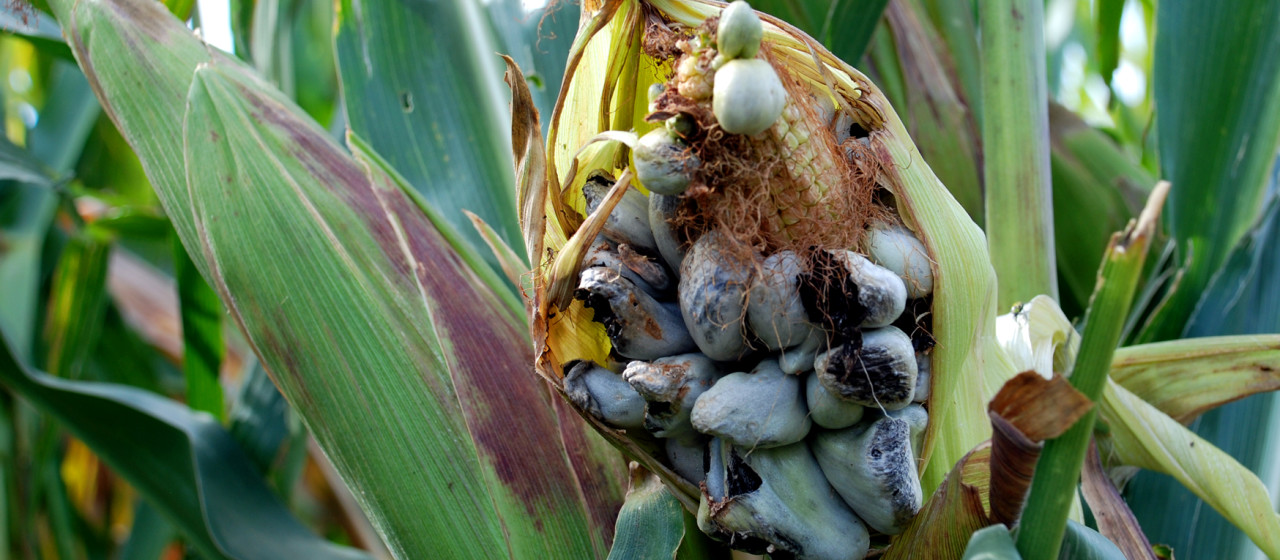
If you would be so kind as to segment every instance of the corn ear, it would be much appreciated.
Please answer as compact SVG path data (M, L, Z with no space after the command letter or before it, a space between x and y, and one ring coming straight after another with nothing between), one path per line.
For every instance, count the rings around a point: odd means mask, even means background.
M991 433L984 406L990 395L986 378L995 386L1015 373L995 339L996 287L984 236L927 165L883 94L864 76L787 23L764 14L764 39L776 68L783 68L796 83L812 92L814 100L847 110L861 126L871 132L868 148L880 164L878 181L894 195L901 220L927 245L937 278L933 299L934 372L931 417L921 456L922 485L927 495L937 488L956 462ZM578 302L567 302L549 289L572 267L554 266L559 254L577 244L570 240L587 218L580 190L585 170L600 169L619 177L628 165L624 147L602 145L580 150L595 135L615 128L619 115L629 115L639 136L656 126L643 120L648 89L673 73L672 65L642 53L640 65L617 65L644 38L636 29L659 19L666 24L693 28L720 11L722 5L708 1L664 0L585 1L583 23L572 48L566 74L548 136L545 179L521 175L522 225L534 268L533 291L529 294L538 372L554 384L563 377L563 363L588 358L601 363L608 355L609 343L605 333ZM696 491L655 460L636 458L691 500L696 500ZM597 425L613 442L629 451L644 454L637 445L608 427ZM808 133L797 125L785 139L787 149L802 149ZM822 177L821 161L799 158L819 168L794 172ZM635 75L610 76L610 69L625 68ZM526 160L519 169L538 167Z

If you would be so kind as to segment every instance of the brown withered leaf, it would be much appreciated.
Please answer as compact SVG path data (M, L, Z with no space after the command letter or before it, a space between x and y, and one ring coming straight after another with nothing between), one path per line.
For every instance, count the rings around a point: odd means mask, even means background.
M1059 436L1092 408L1092 401L1072 387L1064 377L1055 374L1052 379L1046 379L1033 371L1026 371L1007 381L988 406L990 412L1002 417L1033 441L1042 441Z
M512 133L512 145L516 171L517 201L519 205L520 222L528 260L535 265L540 262L546 224L545 208L547 191L546 156L539 123L539 116L524 76L514 60L503 54L507 69L504 77L512 92L511 111Z
M1048 380L1034 371L1026 371L1007 381L989 405L989 414L993 428L990 495L992 521L1012 526L1019 517L1044 441L1062 434L1091 409L1094 404L1059 374Z
M1128 560L1158 560L1152 546L1142 531L1135 517L1105 472L1099 456L1096 444L1091 441L1082 471L1082 490L1084 498L1094 515L1100 533L1118 546Z

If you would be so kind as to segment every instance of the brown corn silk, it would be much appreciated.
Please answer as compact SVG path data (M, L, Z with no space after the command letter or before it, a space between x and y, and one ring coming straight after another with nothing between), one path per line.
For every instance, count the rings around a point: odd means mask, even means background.
M899 219L926 244L934 264L933 334L935 341L930 421L920 462L922 484L927 496L937 488L955 463L991 434L984 406L990 396L986 387L998 387L1015 373L994 339L995 279L982 233L927 166L884 96L865 76L840 60L803 33L780 20L761 13L765 28L763 50L787 83L792 103L808 103L824 98L845 111L870 135L861 153L871 158L874 182L892 193ZM567 273L577 273L574 266L552 266L584 221L585 205L580 189L588 172L599 168L619 177L628 165L628 151L615 143L596 143L583 148L597 133L632 129L640 136L662 123L646 123L648 89L654 83L666 83L674 72L670 59L661 61L646 53L678 52L662 40L668 30L685 35L719 14L724 5L704 0L584 0L582 22L570 56L544 153L526 148L525 157L545 157L545 178L521 176L522 225L534 270L529 302L538 373L559 389L566 361L584 359L605 362L610 346L603 328L579 302L549 297L548 288ZM608 439L665 480L688 507L696 509L698 490L675 474L633 440L588 416L588 420ZM538 167L522 160L516 151L520 170ZM786 235L774 238L774 246L785 244ZM867 170L843 170L844 178ZM840 204L828 204L826 211L843 208ZM795 99L807 89L809 98Z

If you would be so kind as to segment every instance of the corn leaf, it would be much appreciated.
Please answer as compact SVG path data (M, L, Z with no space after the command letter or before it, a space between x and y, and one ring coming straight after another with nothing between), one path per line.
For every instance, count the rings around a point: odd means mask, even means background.
M324 559L349 559L368 558L363 553L328 543L302 526L265 486L232 438L210 417L149 392L114 384L67 381L28 368L17 360L5 333L0 348L0 382L61 420L63 426L92 447L99 456L128 481L182 531L188 542L205 558L265 559L297 556Z
M139 501L134 508L134 521L129 536L120 553L120 560L153 560L161 557L166 547L178 536L172 525L168 523L156 509L144 501Z
M982 66L983 118L981 122L986 215L985 228L992 263L998 279L998 307L1004 309L1042 294L1058 299L1052 216L1052 199L1043 26L1043 2L1036 0L1001 0L983 3L979 11L982 43Z
M84 151L88 137L94 124L101 113L98 103L85 77L72 61L55 61L49 70L48 93L36 127L28 132L27 150L45 166L56 174L65 175L71 172Z
M217 291L286 396L296 406L395 554L405 557L600 556L608 549L598 533L588 533L584 497L578 492L545 387L528 372L529 340L504 317L511 312L478 278L392 177L377 165L354 160L290 102L235 63L201 45L187 29L146 1L55 1L79 60L124 136L130 140L197 267Z
M222 316L224 311L217 295L201 276L185 250L175 238L174 245L174 266L179 300L184 348L182 366L187 385L187 403L191 408L209 413L220 421L226 418L222 386L219 380L219 373L225 351L222 330Z
M1280 296L1275 289L1275 279L1280 272L1275 250L1280 244L1280 204L1273 200L1256 229L1244 238L1211 283L1184 334L1194 336L1280 332ZM1263 554L1227 522L1235 519L1205 510L1199 500L1171 480L1142 473L1130 485L1135 513L1156 541L1173 545L1178 554L1190 557L1224 554L1232 558L1262 558ZM1280 454L1275 434L1280 430L1280 394L1273 392L1245 399L1208 412L1191 425L1195 432L1260 476L1270 490L1273 504L1280 491ZM1256 383L1262 375L1263 385L1274 382L1275 372L1258 371L1249 375ZM1235 375L1236 389L1244 393L1254 388L1243 385L1244 379ZM1220 386L1205 392L1206 396L1223 395ZM1223 367L1235 361L1223 357ZM1267 553L1275 557L1275 549Z
M241 40L244 47L237 46L237 51L245 60L251 60L259 73L295 101L313 118L322 124L331 123L335 114L340 96L332 35L334 6L332 2L313 2L305 0L261 0L233 16L233 30L239 18L249 18L245 24L252 31Z
M363 138L419 191L472 247L484 247L484 242L460 210L472 211L499 232L509 245L519 241L508 131L500 116L507 112L501 65L488 23L477 3L457 0L427 3L396 0L343 1L338 5L335 44L348 122L352 132ZM500 270L494 256L484 255L494 270Z
M756 0L750 3L754 9L773 15L795 26L820 42L839 58L851 64L856 64L865 52L888 1L887 0Z
M266 473L274 466L280 454L280 449L290 434L286 419L288 404L273 384L261 363L255 360L248 366L235 402L230 411L228 431L250 458L260 473Z
M1221 450L1114 382L1109 382L1100 403L1103 417L1107 419L1109 450L1104 455L1124 464L1136 466L1168 474L1248 535L1269 558L1280 557L1280 515L1274 511L1269 493L1258 477ZM1188 550L1174 548L1180 556L1187 557ZM1153 534L1154 541L1163 541L1161 534ZM1135 505L1143 504L1144 499L1132 500Z
M0 180L23 182L30 184L48 187L53 185L55 177L46 169L42 163L25 150L13 144L5 137L0 137Z
M1068 521L1059 558L1063 560L1124 560L1127 558L1117 546L1095 530L1074 521Z
M977 122L983 122L980 59L978 47L978 35L973 6L967 3L948 0L911 0L925 13L947 46L946 50L954 62L954 69L962 94Z
M1022 560L1014 545L1012 537L1007 527L1002 524L997 524L982 529L973 533L969 540L964 552L963 560Z
M474 276L395 181L378 167L349 159L328 137L232 64L217 64L197 70L190 95L186 137L188 180L195 198L200 249L218 270L212 281L287 395L291 393L309 424L385 532L390 545L401 554L491 555L507 547L512 555L573 551L590 556L593 544L587 537L585 516L561 446L530 444L554 441L557 429L545 388L527 371L528 341L504 316L508 311ZM289 223L290 235L252 255L239 250L263 233L243 228L242 223ZM302 298L289 278L327 279ZM420 485L404 486L402 470L413 464L422 470ZM289 254L311 254L307 262L290 262ZM367 439L370 430L399 437ZM279 185L275 188L244 189L238 185ZM345 385L357 391L324 389ZM367 405L380 413L358 412Z
M931 24L914 2L892 2L885 11L886 33L892 38L897 66L904 82L903 98L898 106L905 118L905 124L925 160L977 224L981 225L983 218L983 193L979 155L981 138L975 121L954 77L952 57Z
M513 250L500 236L496 231L478 216L468 211L464 211L465 215L471 220L476 232L480 234L489 249L497 259L504 274L511 283L524 289L522 279L528 271L528 266L525 259Z
M608 556L608 560L636 560L666 558L673 559L685 535L684 510L679 500L669 492L659 478L637 465L632 468L631 483L626 499L618 516L614 542Z
M889 0L835 0L829 3L827 14L819 19L821 26L818 34L814 35L835 55L846 62L855 63L860 60L871 41L872 36ZM828 3L819 1L819 5Z
M579 23L581 8L577 2L548 2L545 8L527 11L523 0L502 0L487 3L487 11L502 52L513 58L524 71L534 104L540 114L551 115L564 74L569 53ZM545 136L550 122L542 122L542 132Z
M1243 335L1184 339L1119 348L1112 362L1111 376L1114 381L1185 425L1212 408L1255 394L1280 389L1280 335Z
M1156 15L1157 33L1154 46L1153 86L1156 115L1156 131L1162 175L1173 184L1166 227L1178 244L1180 263L1187 270L1161 311L1149 321L1139 341L1146 342L1178 337L1209 282L1258 216L1269 171L1280 139L1280 56L1280 3L1269 0L1236 0L1208 3L1192 0L1162 1Z
M107 296L105 285L108 259L111 249L111 241L94 229L87 229L71 239L63 251L53 278L45 322L44 342L47 347L45 365L54 375L66 378L82 378L90 353L97 343L106 308Z
M1120 45L1120 26L1125 3L1124 0L1099 0L1094 7L1094 16L1097 62L1099 72L1109 86L1112 80L1112 75L1119 63Z
M1081 316L1095 285L1097 264L1102 261L1111 234L1122 229L1141 204L1141 198L1156 181L1135 163L1105 134L1089 126L1069 110L1055 103L1050 103L1049 116L1051 139L1051 169L1053 192L1055 248L1064 309L1073 316Z
M1116 546L1096 531L1074 521L1068 521L1061 551L1057 559L1062 560L1122 560L1126 558ZM1014 545L1010 531L1002 524L996 524L982 529L973 533L964 552L963 560L1023 560Z
M1125 559L1133 560L1157 560L1152 547L1129 508L1103 467L1096 445L1091 443L1082 474L1081 493L1089 507L1100 533L1122 550Z
M49 189L36 186L10 183L0 185L0 250L0 282L7 296L0 298L0 325L12 338L15 350L23 359L29 359L34 349L37 306L41 275L41 262L47 233L52 222L57 204L57 195Z

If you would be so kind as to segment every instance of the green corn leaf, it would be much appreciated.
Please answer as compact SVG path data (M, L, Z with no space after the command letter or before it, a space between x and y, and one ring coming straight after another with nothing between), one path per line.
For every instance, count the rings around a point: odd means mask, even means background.
M11 143L6 137L0 136L0 180L8 180L48 187L53 186L55 177L45 167L42 163L25 150Z
M1124 556L1114 543L1108 540L1096 531L1074 521L1068 520L1058 560L1125 560ZM1021 560L1009 531L1004 525L993 525L974 532L964 553L963 560Z
M113 118L137 151L175 227L205 278L213 285L282 390L298 410L395 554L405 557L600 556L608 549L604 533L588 531L588 512L600 509L597 492L579 492L547 390L529 371L530 351L527 335L502 317L512 312L483 283L383 168L354 160L290 102L235 63L201 46L182 25L143 1L55 1L61 20L72 21L70 42ZM143 93L132 85L140 81L152 85Z
M1209 3L1193 0L1161 1L1156 16L1157 25L1153 85L1161 174L1174 185L1165 226L1178 244L1180 263L1186 270L1168 301L1150 321L1139 339L1144 342L1176 338L1182 331L1207 285L1259 214L1268 173L1280 139L1280 41L1280 3L1269 0L1237 0Z
M81 539L77 538L73 508L69 500L66 487L60 471L66 456L59 452L57 443L61 438L61 434L50 425L45 425L34 461L33 482L38 488L33 491L39 493L39 497L44 506L45 522L51 534L55 552L59 558L75 558L82 554Z
M1021 560L1009 530L1002 524L997 524L982 529L973 533L965 550L963 560Z
M828 1L822 0L755 0L749 2L753 9L775 16L793 25L813 37L821 40L820 36L824 18L829 11L843 0Z
M34 350L36 317L42 257L47 233L51 225L57 205L57 195L47 188L18 184L0 184L0 248L0 283L8 297L0 297L0 327L11 334L16 353L28 360Z
M1184 334L1193 337L1225 334L1280 333L1280 296L1275 288L1275 280L1280 274L1280 262L1275 253L1280 244L1280 204L1273 199L1258 225L1234 250L1205 292ZM1140 473L1129 485L1134 512L1154 541L1172 545L1180 557L1202 557L1215 556L1261 560L1265 551L1275 557L1278 548L1260 550L1219 513L1204 508L1200 500L1171 479ZM1266 482L1273 504L1280 489L1280 448L1276 434L1280 434L1280 393L1273 392L1247 398L1208 412L1192 424L1192 429L1199 435L1220 448ZM1261 357L1254 363L1245 362L1244 378L1233 374L1234 385L1242 391L1275 384L1274 358ZM1221 382L1218 387L1204 392L1206 396L1219 395L1231 386ZM1214 367L1240 362L1223 358ZM1181 343L1194 344L1215 339L1192 339ZM1273 175L1273 184L1280 185L1280 177Z
M1098 0L1094 7L1094 19L1096 38L1096 53L1098 60L1098 70L1107 84L1111 84L1113 73L1118 66L1120 54L1120 26L1125 3L1125 0Z
M137 501L134 510L134 520L129 536L120 553L119 560L154 560L161 557L165 549L178 535L172 525L164 519L161 513L145 501Z
M222 330L222 316L224 312L217 295L201 276L182 245L174 239L174 273L177 286L184 348L183 355L183 370L187 385L186 402L191 408L209 413L220 421L226 418L222 386L218 377L225 351Z
M957 2L950 0L911 0L923 9L941 36L954 63L954 68L965 99L977 122L982 122L981 60L978 48L977 26L972 5L967 2Z
M1043 26L1043 3L1039 0L1000 0L982 3L979 15L982 32L983 119L981 123L983 154L983 183L986 189L985 206L985 227L991 259L998 278L998 307L1004 309L1042 294L1058 299L1052 216L1052 199Z
M63 426L87 444L179 528L188 541L206 559L260 559L298 557L325 559L367 559L362 553L330 544L307 530L272 495L233 440L213 419L149 392L119 385L64 380L27 368L17 360L6 333L0 346L0 382L61 421Z
M1054 231L1059 277L1062 285L1063 307L1070 317L1081 314L1095 285L1097 264L1102 260L1111 233L1122 229L1140 206L1141 199L1156 181L1134 162L1105 134L1089 126L1069 110L1055 103L1050 103L1049 116L1051 139L1051 172L1053 185Z
M889 0L755 0L750 2L754 9L776 16L792 24L819 41L841 59L856 66L869 44Z
M613 545L608 556L608 560L638 560L663 558L674 559L684 537L684 509L679 500L669 492L659 478L636 465L631 471L631 485L618 517Z
M169 10L172 14L180 20L185 21L191 18L197 0L162 0L162 2Z
M1125 560L1125 556L1117 546L1098 532L1082 524L1069 520L1067 524L1059 557L1060 560Z
M228 430L244 450L261 473L267 473L276 461L281 447L289 434L286 418L288 404L272 382L260 362L253 360L252 364L248 367L235 403L231 410Z
M831 2L826 14L819 20L822 24L816 37L838 57L852 64L860 60L870 43L873 32L888 4L888 0L836 0Z
M581 9L577 2L550 2L544 9L525 11L522 0L502 0L487 4L488 14L503 52L512 57L524 72L536 109L543 115L551 115L562 83L570 48L577 31ZM542 124L544 137L550 120L544 118Z
M104 316L99 341L89 363L90 369L87 379L117 383L145 389L158 394L167 394L164 377L171 372L174 379L180 384L180 373L163 355L147 342L126 322L114 302L109 301ZM109 274L108 285L109 293L112 282ZM111 267L119 261L113 257Z
M234 53L243 60L252 60L251 36L254 19L254 12L258 0L229 0L228 4Z
M333 4L329 2L316 2L305 0L263 0L254 3L246 15L234 13L233 29L239 25L238 18L247 17L246 26L253 32L244 39L244 47L237 50L245 60L251 60L259 73L297 103L320 124L329 123L333 118L338 100L337 73L332 38Z
M317 126L299 118L285 101L233 64L214 64L196 70L186 123L187 169L200 236L194 242L217 269L212 281L285 393L290 394L341 473L345 472L393 550L410 557L431 553L455 556L491 555L506 548L514 556L559 553L590 556L593 544L585 533L586 521L562 447L552 444L557 430L545 387L526 370L531 360L527 338L502 317L505 306L477 280L397 183L379 168L349 159ZM255 241L267 233L243 225L289 223L273 246ZM422 470L419 484L405 485L402 472L410 464ZM304 292L291 278L318 279ZM253 254L239 249L255 243L262 248ZM370 431L398 436L368 439ZM299 253L311 255L305 262L288 257ZM450 457L447 465L428 457ZM359 412L367 405L381 413Z
M369 142L373 150L382 155L475 248L485 244L460 210L468 210L482 217L511 245L520 239L516 218L509 132L501 117L506 111L502 66L486 19L475 2L455 0L427 3L396 0L344 1L338 5L335 42L347 119L352 132ZM498 271L496 258L486 255L485 261Z
M6 399L0 399L0 505L0 529L0 550L7 551L12 550L10 542L10 520L17 517L15 512L17 500L10 495L14 488L15 472L14 467L17 463L15 459L14 446L14 425L12 421L11 411ZM7 327L0 330L7 332Z
M0 285L10 297L0 297L0 326L9 332L19 356L28 360L34 350L36 317L41 267L47 233L52 222L57 205L57 195L46 186L26 184L0 183ZM79 154L97 111L97 104L82 75L71 63L57 62L50 71L49 99L38 125L30 132L27 151L23 153L24 168L37 166L60 174L68 172ZM34 157L38 164L29 163L26 157Z
M1245 335L1233 336L1194 338L1132 346L1117 350L1112 363L1110 375L1114 381L1185 425L1212 408L1258 393L1280 389L1280 335Z
M107 266L112 244L102 233L89 228L69 241L59 260L52 283L45 323L44 341L47 347L45 365L55 375L66 378L81 378L91 352L97 343L106 309L107 297L105 285Z
M909 132L932 170L978 224L983 220L983 198L979 152L980 135L977 124L950 69L953 65L952 59L934 28L914 2L893 2L885 11L886 28L883 33L891 38L898 72L904 82L903 98L898 106Z

